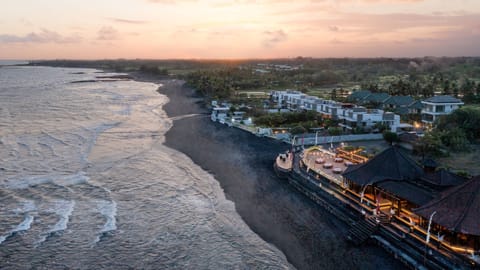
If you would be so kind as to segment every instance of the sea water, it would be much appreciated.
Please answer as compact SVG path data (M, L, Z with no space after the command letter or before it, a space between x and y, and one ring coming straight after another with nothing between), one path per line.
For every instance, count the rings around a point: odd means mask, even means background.
M94 80L100 71L89 69L75 69L40 67L0 66L0 269L102 269L280 269L291 268L283 254L252 232L235 211L234 204L226 199L217 181L183 154L164 145L164 134L173 124L161 107L168 102L167 97L156 92L158 85L131 81Z

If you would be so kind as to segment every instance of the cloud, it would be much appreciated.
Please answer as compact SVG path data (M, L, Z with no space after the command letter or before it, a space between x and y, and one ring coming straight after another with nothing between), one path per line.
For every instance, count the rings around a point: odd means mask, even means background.
M340 29L338 26L332 25L328 27L329 31L334 32L338 32Z
M106 41L111 40L115 40L119 39L119 32L114 28L110 26L103 26L97 33L97 40L104 40Z
M140 20L134 20L118 18L108 18L109 20L117 23L134 24L144 24L148 23L148 21Z
M20 35L0 34L0 43L78 43L83 39L78 35L64 36L54 31L51 31L43 28L40 32L32 32L28 34L22 36Z
M266 47L272 47L281 42L282 42L286 41L288 37L286 33L282 30L278 30L274 31L264 31L263 33L265 38L263 41L263 45Z
M345 42L341 40L335 38L331 40L330 39L330 43L335 44L344 44Z

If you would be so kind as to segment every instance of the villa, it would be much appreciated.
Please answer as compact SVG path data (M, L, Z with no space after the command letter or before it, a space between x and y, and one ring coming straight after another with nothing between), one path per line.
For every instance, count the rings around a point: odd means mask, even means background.
M451 96L447 95L443 95L439 96L435 96L422 101L424 107L421 112L422 122L426 124L431 125L441 116L450 114L455 110L461 107L464 103L460 100Z

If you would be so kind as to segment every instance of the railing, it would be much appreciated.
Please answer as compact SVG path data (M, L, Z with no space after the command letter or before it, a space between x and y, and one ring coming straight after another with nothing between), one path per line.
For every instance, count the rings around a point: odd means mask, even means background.
M355 141L372 140L383 140L383 134L357 134L356 135L352 135L330 136L320 136L316 138L311 136L306 137L302 138L297 136L295 141L295 145L315 145L315 141L318 144L322 144L335 143Z

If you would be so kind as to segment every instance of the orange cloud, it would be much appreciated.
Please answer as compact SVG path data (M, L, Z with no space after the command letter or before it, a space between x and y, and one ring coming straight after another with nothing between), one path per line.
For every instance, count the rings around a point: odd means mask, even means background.
M64 36L54 31L51 31L43 28L40 32L32 32L28 34L24 35L20 35L0 34L0 43L78 43L83 39L78 35Z

